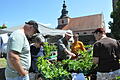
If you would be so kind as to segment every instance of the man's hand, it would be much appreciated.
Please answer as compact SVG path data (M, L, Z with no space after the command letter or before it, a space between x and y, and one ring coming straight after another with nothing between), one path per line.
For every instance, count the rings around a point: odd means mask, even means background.
M28 74L28 72L29 71L26 70L22 71L20 74L19 72L20 76L24 76Z
M75 57L76 55L75 54L70 52L69 55Z
M93 57L93 62L94 64L98 64L99 60L99 57Z
M24 76L28 74L28 71L23 68L21 62L20 64L20 60L19 53L15 51L9 51L8 57L9 63L10 64L11 64L14 69L18 72L20 76Z
M74 57L77 56L73 53L66 49L64 51L69 55Z

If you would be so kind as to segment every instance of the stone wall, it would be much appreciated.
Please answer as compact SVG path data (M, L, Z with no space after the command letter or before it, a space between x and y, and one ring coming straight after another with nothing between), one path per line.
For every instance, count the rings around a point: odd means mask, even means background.
M85 46L86 45L92 44L96 41L93 35L87 35L83 36L79 36L79 40L83 42Z

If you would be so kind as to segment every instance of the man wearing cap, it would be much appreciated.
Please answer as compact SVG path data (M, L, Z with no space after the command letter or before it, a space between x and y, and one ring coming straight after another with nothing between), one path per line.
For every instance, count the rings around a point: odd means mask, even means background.
M36 22L32 20L28 21L30 22L25 22L25 25L20 29L13 32L10 36L9 41L8 39L7 54L7 66L5 72L6 80L29 80L28 71L30 67L31 63L30 45L29 44L28 38L30 38L34 35L33 34L39 33L38 26L37 22Z
M58 52L57 60L60 61L67 59L68 59L68 56L77 56L73 53L72 53L70 48L71 42L69 41L72 36L73 38L73 36L70 32L66 32L64 37L57 42L58 49L57 54Z
M117 42L117 40L107 37L105 32L104 28L98 28L93 32L96 40L97 40L94 45L93 50L93 62L96 64L98 64L97 79L98 80L111 80L115 79L116 80L115 78L118 76L120 76L120 71L119 56L117 55L120 55L119 48Z

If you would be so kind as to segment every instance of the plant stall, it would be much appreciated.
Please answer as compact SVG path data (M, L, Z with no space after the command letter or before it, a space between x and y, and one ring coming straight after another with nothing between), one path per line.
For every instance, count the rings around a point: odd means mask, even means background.
M53 55L53 52L56 51L57 47L56 49L55 45L50 45L47 43L46 42L44 48L47 53L46 52L46 56L42 57L39 57L38 60L37 64L39 72L39 76L41 79L42 80L72 80L73 77L72 74L75 73L77 74L82 73L86 76L90 73L93 68L95 68L95 64L93 67L92 56L92 46L86 46L89 47L89 50L84 52L82 51L78 51L79 55L77 59L73 60L69 59L61 61L62 62L56 60L58 59L54 58L56 57L56 54ZM48 60L52 58L53 58L55 59L52 60Z

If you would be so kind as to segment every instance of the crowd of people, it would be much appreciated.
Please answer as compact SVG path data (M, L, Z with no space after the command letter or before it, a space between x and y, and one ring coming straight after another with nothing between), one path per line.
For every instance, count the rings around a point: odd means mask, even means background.
M45 56L44 47L43 49L44 43L39 35L35 36L34 40L33 38L33 42L32 45L29 41L32 36L36 34L40 34L39 30L38 29L38 23L35 21L31 20L27 22L25 22L25 25L20 29L15 31L9 36L7 48L7 66L5 72L6 80L30 80L29 77L29 72L32 72L37 73L38 71L37 64L36 66L37 58L41 56ZM106 36L104 28L97 28L93 33L94 37L95 35L96 42L94 43L93 52L93 63L98 65L97 74L97 80L111 80L116 78L114 77L120 76L120 65L119 61L120 57L120 52L119 47L120 49L119 43L118 41L112 38L110 38ZM79 35L77 34L73 34L69 32L66 32L64 36L60 39L57 42L57 61L61 61L63 60L70 59L74 60L75 59L79 56L78 51L81 50L83 51L87 51L84 46L83 42L79 41ZM74 41L69 40L73 37Z

